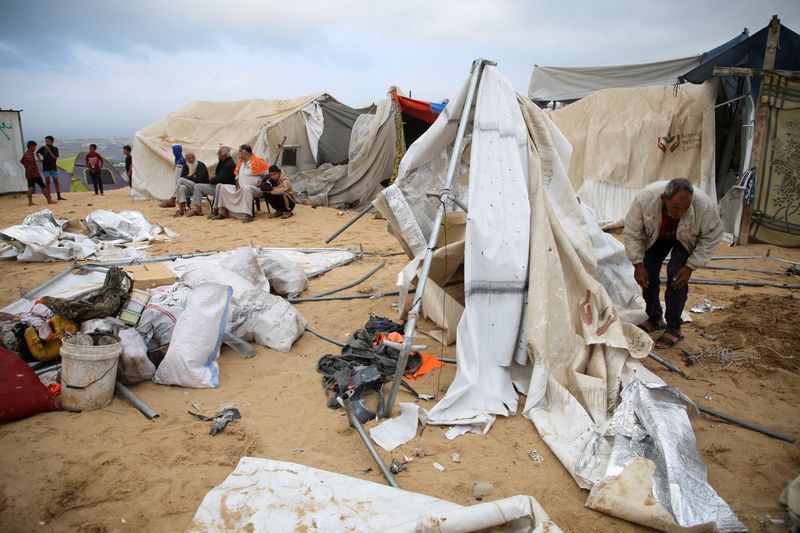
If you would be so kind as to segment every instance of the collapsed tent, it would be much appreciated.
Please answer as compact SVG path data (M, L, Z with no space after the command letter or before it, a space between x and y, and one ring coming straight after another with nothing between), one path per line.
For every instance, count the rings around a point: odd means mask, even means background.
M0 193L23 192L28 188L25 179L24 169L19 162L25 150L20 117L21 110L0 109Z
M456 325L457 373L446 395L428 412L428 423L454 426L446 433L451 439L467 431L486 433L497 415L512 416L518 408L518 390L527 395L522 411L575 480L583 488L615 487L586 505L654 528L673 529L712 524L724 532L743 527L728 506L710 487L687 415L692 402L668 400L674 393L636 360L647 356L653 340L619 316L636 310L633 285L604 286L598 281L600 269L631 269L629 263L612 264L607 255L596 253L590 234L590 225L568 180L570 145L543 111L516 93L496 68L476 61L472 75L431 128L407 151L396 181L373 202L413 260L399 278L405 291L417 274L417 268L429 245L428 236L438 234L440 201L449 210L439 241L431 243L430 279L422 296L423 311L448 335ZM460 202L426 197L425 192L445 189ZM468 98L478 78L474 112ZM633 411L643 424L630 424ZM456 206L467 205L469 217ZM610 424L621 417L627 424ZM451 284L463 275L463 284ZM414 337L407 327L405 339Z

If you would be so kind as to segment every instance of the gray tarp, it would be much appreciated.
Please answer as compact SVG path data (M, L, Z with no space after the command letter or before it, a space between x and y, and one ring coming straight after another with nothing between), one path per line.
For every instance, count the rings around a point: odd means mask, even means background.
M323 132L319 139L317 157L317 164L329 163L335 165L346 164L349 159L348 153L349 149L351 132L359 115L366 113L374 113L376 106L360 109L355 109L345 105L331 97L323 101L319 102L324 120L324 127Z
M529 88L529 96L532 100L544 102L555 101L569 101L579 99L602 89L612 88L675 85L679 76L700 65L702 55L648 63L625 65L588 67L551 67L535 65Z

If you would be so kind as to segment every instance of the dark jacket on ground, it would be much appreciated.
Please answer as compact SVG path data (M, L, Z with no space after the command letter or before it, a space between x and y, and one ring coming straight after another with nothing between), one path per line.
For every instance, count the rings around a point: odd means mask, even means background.
M215 177L208 181L211 185L226 184L235 184L236 177L234 173L236 166L235 161L230 156L224 161L219 161L215 170Z
M209 183L209 176L208 172L207 167L202 161L198 161L197 166L193 175L189 175L189 164L184 165L181 173L181 177L188 179L193 182L197 184L204 183Z

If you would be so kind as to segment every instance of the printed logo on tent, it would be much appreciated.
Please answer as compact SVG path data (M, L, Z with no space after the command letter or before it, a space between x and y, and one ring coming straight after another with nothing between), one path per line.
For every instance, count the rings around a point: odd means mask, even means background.
M681 142L681 134L673 135L669 133L665 136L658 138L657 145L662 152L666 153L668 148L670 153L672 153L680 146Z

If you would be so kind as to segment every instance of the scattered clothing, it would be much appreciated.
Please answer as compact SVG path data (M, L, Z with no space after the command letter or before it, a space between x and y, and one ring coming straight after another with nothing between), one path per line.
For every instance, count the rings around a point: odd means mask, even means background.
M405 323L399 324L386 317L374 315L368 319L364 329L371 335L376 337L378 333L390 334L388 333L397 333L404 334Z

